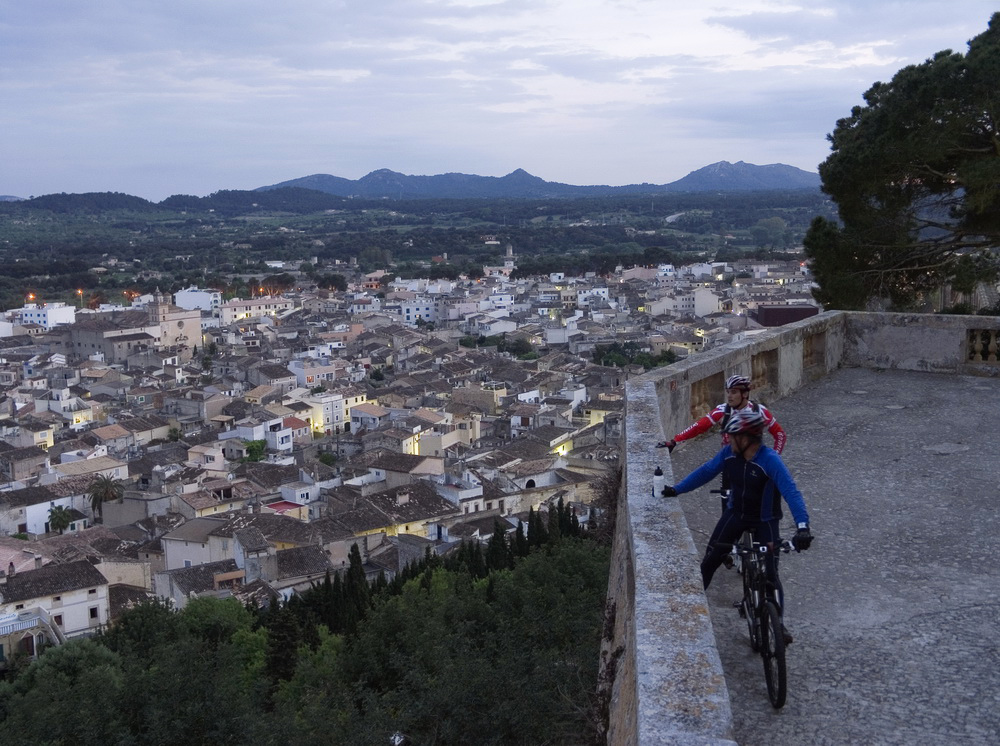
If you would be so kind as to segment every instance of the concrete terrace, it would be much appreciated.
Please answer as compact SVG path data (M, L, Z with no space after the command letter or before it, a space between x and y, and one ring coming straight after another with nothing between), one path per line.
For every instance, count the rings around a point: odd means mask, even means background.
M605 663L612 684L609 744L762 744L772 742L830 744L996 743L1000 733L997 619L1000 608L1000 568L996 562L1000 469L994 419L1000 408L999 318L831 312L630 381L625 448L627 461L609 595L614 635L605 641ZM651 446L720 400L724 376L735 371L754 376L758 398L770 405L790 435L784 457L805 495L817 538L811 551L782 559L782 575L788 599L786 620L797 641L788 650L789 698L778 713L767 702L760 660L748 647L745 624L730 605L740 594L736 574L720 570L705 597L697 568L708 532L719 514L718 498L705 488L673 500L651 497L651 472L659 462L675 482L717 450L717 433L680 446L671 457Z

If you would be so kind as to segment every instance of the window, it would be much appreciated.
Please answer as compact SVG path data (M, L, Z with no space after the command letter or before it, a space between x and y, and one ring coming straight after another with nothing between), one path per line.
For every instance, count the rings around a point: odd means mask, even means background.
M189 560L184 560L184 567L186 568L190 568L192 565L191 561Z
M53 618L55 625L59 627L63 627L63 616L61 615L55 615Z
M94 596L98 593L96 588L91 588L93 589L88 589L88 595L90 596Z
M98 607L89 607L89 617L91 620L95 620L99 618L99 612Z

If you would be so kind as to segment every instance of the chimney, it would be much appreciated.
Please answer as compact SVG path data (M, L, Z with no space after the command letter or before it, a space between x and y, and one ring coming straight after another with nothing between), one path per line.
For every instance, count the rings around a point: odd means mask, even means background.
M11 578L15 576L15 567L13 562L12 560L9 564L7 574L9 578Z
M37 554L34 557L34 568L39 570L42 566L42 556Z
M396 505L400 506L404 505L409 502L410 495L410 491L403 491L396 494Z

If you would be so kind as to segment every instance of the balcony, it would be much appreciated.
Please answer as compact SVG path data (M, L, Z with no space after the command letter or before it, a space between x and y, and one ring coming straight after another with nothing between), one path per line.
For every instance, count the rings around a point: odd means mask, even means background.
M945 738L951 742L984 743L1000 729L1000 713L986 703L1000 686L1000 672L989 664L998 597L994 554L998 534L996 445L990 422L1000 407L1000 364L997 353L1000 318L830 312L695 357L628 382L624 448L626 461L609 589L608 628L601 661L610 684L609 744L750 744L776 741L916 743ZM759 658L750 651L743 623L729 604L740 595L734 574L719 570L707 595L702 590L697 566L719 507L708 486L674 500L651 497L652 471L660 463L673 483L718 450L718 433L684 443L671 456L650 444L676 432L720 401L725 377L733 372L753 375L756 399L771 405L790 436L785 459L807 499L817 539L811 551L782 561L788 621L797 641L789 650L789 702L777 718L767 702Z

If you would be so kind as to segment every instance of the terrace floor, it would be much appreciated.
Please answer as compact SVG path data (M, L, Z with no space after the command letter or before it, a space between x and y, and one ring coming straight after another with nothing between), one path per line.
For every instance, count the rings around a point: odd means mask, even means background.
M994 744L1000 742L1000 454L1000 381L990 378L850 368L840 370L769 405L790 436L783 456L806 499L816 540L809 552L782 556L781 573L786 595L786 623L796 640L788 651L789 700L780 712L768 704L760 658L749 649L745 625L731 605L740 595L737 574L720 568L708 593L714 630L731 700L735 738L741 746L772 744ZM680 499L699 552L719 513L719 499L705 487ZM714 453L720 437L714 433L676 448L671 460L675 482ZM787 535L792 524L786 510Z

